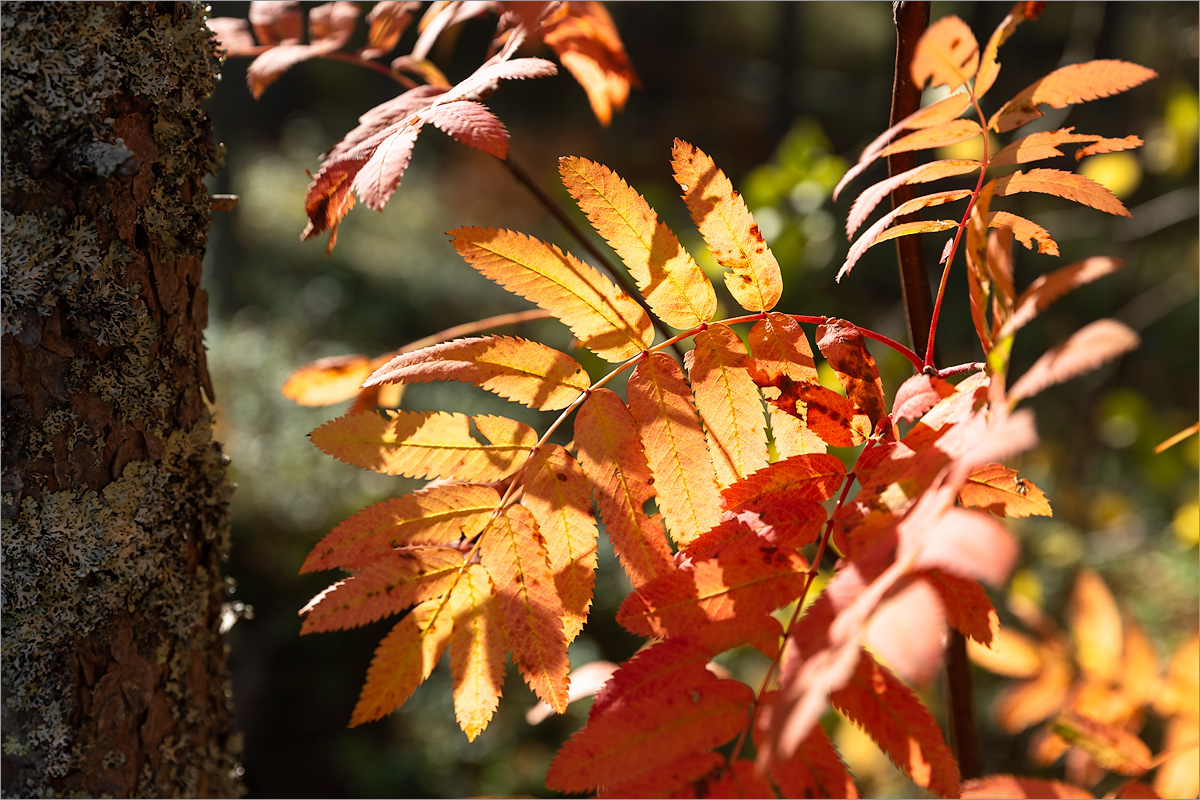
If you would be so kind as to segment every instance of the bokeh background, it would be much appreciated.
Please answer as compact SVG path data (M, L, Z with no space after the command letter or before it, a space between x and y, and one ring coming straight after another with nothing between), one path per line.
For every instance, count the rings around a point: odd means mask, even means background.
M229 633L238 724L245 736L245 783L250 796L317 797L547 795L541 779L559 743L583 723L587 703L532 727L524 718L535 699L512 669L498 716L473 745L456 727L444 664L402 709L376 724L346 728L374 647L392 623L300 638L297 610L337 575L297 575L304 556L336 523L367 504L417 488L415 482L363 472L321 454L305 436L346 407L304 408L282 398L280 389L291 370L320 357L352 353L374 356L453 325L530 306L487 282L455 254L444 232L462 225L508 227L582 251L500 164L430 129L421 137L403 184L382 213L355 208L327 259L323 239L301 243L307 174L365 111L401 91L386 78L353 65L317 59L294 67L255 102L244 84L248 59L230 59L208 107L226 162L209 189L241 196L238 207L215 218L204 270L211 301L208 336L219 431L236 483L230 586L243 617ZM1024 24L1001 52L1002 69L989 108L1058 66L1093 58L1123 58L1157 70L1159 78L1123 95L1048 114L1046 125L1108 136L1140 135L1144 149L1087 159L1080 169L1114 189L1134 214L1123 220L1052 198L1022 196L1019 209L1051 231L1063 250L1058 260L1017 249L1018 288L1055 266L1104 253L1126 259L1127 268L1062 300L1016 339L1014 374L1083 323L1113 315L1141 332L1141 350L1033 400L1043 443L1015 466L1048 494L1056 516L1017 524L1024 552L1012 589L1060 618L1073 575L1082 565L1098 571L1165 657L1197 627L1197 437L1155 456L1154 445L1198 419L1197 226L1198 32L1196 3L1050 3L1039 20ZM703 248L670 177L670 144L678 136L708 152L743 192L784 270L785 295L777 310L840 316L906 341L893 248L875 247L840 285L832 281L847 249L841 226L855 193L884 174L873 169L834 204L829 192L847 166L887 124L894 48L890 3L621 2L609 6L643 84L607 129L593 119L583 91L569 76L507 83L487 102L512 132L511 156L566 208L571 202L557 181L557 157L576 154L607 164L643 193L703 264ZM572 650L572 663L628 658L640 644L610 621L627 587L604 541L593 620ZM549 421L472 387L436 384L406 390L404 408L507 414L544 427ZM867 794L907 796L913 791L877 750L850 726L834 726L835 738ZM985 712L1001 681L976 671L989 770L1037 773L1022 760L1030 736L1004 737ZM952 278L939 338L945 364L978 359L960 268ZM482 61L494 18L465 23L432 56L453 81ZM957 13L984 42L1009 8L1003 3L934 3L933 18ZM570 339L560 324L543 320L507 330L564 348ZM884 349L876 352L890 392L907 376L907 363ZM212 15L246 17L245 3L217 3ZM925 695L936 711L942 696L935 685ZM729 667L762 669L733 655ZM928 237L932 257L943 241Z

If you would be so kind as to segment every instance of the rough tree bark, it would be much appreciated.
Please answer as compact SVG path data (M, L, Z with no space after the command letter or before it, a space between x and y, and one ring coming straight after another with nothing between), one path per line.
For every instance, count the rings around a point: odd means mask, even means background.
M3 792L9 796L231 796L239 790L224 639L220 631L224 597L221 561L227 555L229 486L204 395L211 397L202 341L207 301L198 281L211 210L201 178L217 166L210 126L200 104L213 88L218 67L199 3L5 3L2 8L3 129L2 228L2 569Z

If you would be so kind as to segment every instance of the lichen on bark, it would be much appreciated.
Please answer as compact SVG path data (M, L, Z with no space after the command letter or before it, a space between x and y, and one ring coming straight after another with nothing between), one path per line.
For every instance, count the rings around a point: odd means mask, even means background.
M3 357L2 362L3 463L0 483L3 637L3 794L11 796L238 795L237 762L221 622L230 489L219 447L212 441L211 394L201 337L207 315L199 268L209 224L208 198L201 180L219 160L201 104L215 86L217 63L201 5L184 3L55 4L6 2L0 9L4 168L2 180Z

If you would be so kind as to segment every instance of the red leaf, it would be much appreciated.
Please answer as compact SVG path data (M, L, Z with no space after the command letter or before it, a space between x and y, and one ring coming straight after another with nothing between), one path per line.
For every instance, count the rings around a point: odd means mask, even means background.
M792 758L780 761L774 761L767 765L768 775L787 797L857 798L859 794L852 777L822 727L816 727L800 745ZM762 723L763 713L754 731L754 740L759 749L763 747L762 737L765 727ZM764 709L772 709L770 698L764 698Z
M913 566L926 568L935 567L962 577L977 579L998 587L1007 579L1018 555L1018 544L1012 533L1003 525L987 515L950 507L931 528L911 523L911 518L901 524L901 540L906 541L905 531L919 527L924 529L914 532L919 538L920 548Z
M411 22L415 11L420 8L420 3L415 0L379 0L365 18L369 25L367 45L359 54L362 59L371 59L385 55L394 49Z
M754 762L743 759L735 762L718 778L705 787L702 796L708 798L775 798L776 794L764 775L759 771Z
M249 20L260 43L266 45L289 44L300 42L303 30L303 15L300 8L300 3L293 0L289 0L265 2L257 0L250 3L248 14Z
M978 583L936 569L918 573L938 592L948 625L981 645L990 646L998 634L1000 626L998 616L989 597Z
M436 104L423 114L424 121L434 125L458 141L500 159L507 158L509 135L504 125L481 103L464 100Z
M920 374L909 378L899 388L894 399L891 415L893 421L904 421L917 419L928 411L941 399L954 393L954 387L944 380L933 376Z
M596 796L600 798L670 797L675 798L696 797L695 782L725 765L725 757L717 753L707 751L689 754L670 763L656 765L655 769L630 780L615 784L599 790Z
M873 429L886 413L886 405L882 383L875 361L867 349L865 340L860 330L852 324L843 320L832 320L818 326L818 347L836 373L839 380L856 409L866 414Z
M336 0L313 7L308 14L309 41L312 45L326 52L338 49L348 41L354 30L359 11L357 4L348 0Z
M767 401L778 408L803 420L810 430L831 446L846 447L859 444L872 434L873 427L868 417L858 411L853 401L821 385L805 382L795 382L785 376L780 376L773 385L780 389L780 397Z
M722 495L725 507L736 511L747 507L768 493L783 491L795 492L797 497L819 502L829 499L841 486L846 474L844 463L834 456L823 454L805 454L792 457L772 464L723 490Z

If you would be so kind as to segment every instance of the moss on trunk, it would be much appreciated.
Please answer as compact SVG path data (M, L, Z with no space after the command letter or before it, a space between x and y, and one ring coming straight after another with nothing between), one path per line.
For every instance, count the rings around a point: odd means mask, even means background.
M240 790L221 620L224 597L221 564L228 551L228 483L208 411L209 382L202 348L207 298L199 287L200 263L211 217L202 178L218 164L202 102L213 89L218 66L200 5L181 3L5 3L2 9L3 129L3 463L1 508L3 523L3 791L9 796L231 796Z

